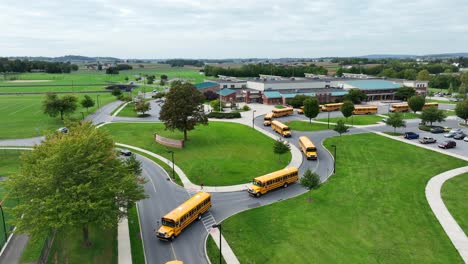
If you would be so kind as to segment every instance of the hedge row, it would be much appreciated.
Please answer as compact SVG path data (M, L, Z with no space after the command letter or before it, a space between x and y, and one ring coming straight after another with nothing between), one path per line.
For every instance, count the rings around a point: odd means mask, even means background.
M232 112L228 113L220 112L211 112L206 116L209 118L229 119L237 118L241 118L241 114L238 112Z

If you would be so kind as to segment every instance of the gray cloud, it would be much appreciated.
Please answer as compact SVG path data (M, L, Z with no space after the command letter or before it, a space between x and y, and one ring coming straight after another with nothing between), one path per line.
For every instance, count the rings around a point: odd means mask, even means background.
M422 54L426 53L467 51L468 34L468 5L465 0L409 0L317 0L313 1L273 0L240 1L228 0L142 0L134 1L112 0L71 0L67 1L53 0L1 0L0 5L2 30L0 30L0 56L27 55L59 56L66 54L77 54L93 56L114 56L126 58L202 57L207 58L234 57L300 57L345 56L375 53L409 53Z

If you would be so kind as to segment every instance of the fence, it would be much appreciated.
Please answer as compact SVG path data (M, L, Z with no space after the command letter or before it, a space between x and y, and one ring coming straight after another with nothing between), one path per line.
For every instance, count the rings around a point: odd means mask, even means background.
M184 148L184 140L179 140L171 139L160 136L159 135L155 133L155 140L156 142L165 146L173 147L178 148Z
M56 231L57 230L53 230L47 237L44 242L42 250L41 249L41 254L37 262L35 263L39 264L43 264L47 263L47 260L55 237ZM55 263L53 262L52 262L50 263Z

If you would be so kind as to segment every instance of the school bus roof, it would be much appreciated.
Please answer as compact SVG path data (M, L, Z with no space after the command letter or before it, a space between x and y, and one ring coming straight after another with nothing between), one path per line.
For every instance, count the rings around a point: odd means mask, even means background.
M173 210L165 215L163 218L165 218L175 220L179 219L182 216L191 210L191 209L202 201L211 196L209 193L203 192L199 192L193 196Z
M355 106L355 109L376 109L379 107L375 106Z
M272 125L275 125L281 128L281 129L286 128L288 128L288 126L276 120L274 120L273 122L272 120Z
M273 116L273 114L274 113L270 112L266 114L265 117L266 118L270 118L270 120Z
M395 107L408 107L408 104L406 103L395 103L397 104L393 104L390 106Z
M300 136L298 140L300 140L298 141L303 143L306 148L309 147L314 147L315 149L315 146L309 138L305 136Z
M298 169L294 167L290 167L270 173L265 175L254 178L256 180L263 182L270 180L283 175L295 172L298 172Z
M291 111L294 109L292 108L288 108L276 109L276 108L271 111L276 112L282 112Z

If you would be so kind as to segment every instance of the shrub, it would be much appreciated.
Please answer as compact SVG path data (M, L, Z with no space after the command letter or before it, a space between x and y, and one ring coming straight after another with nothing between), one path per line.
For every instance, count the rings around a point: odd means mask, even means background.
M232 112L228 113L220 112L212 112L207 115L208 118L229 119L238 118L242 117L240 116L242 115L238 112Z
M418 128L421 130L426 131L430 131L431 127L429 126L424 125L420 125Z
M248 105L244 105L242 109L242 110L246 111L250 110L250 107Z

